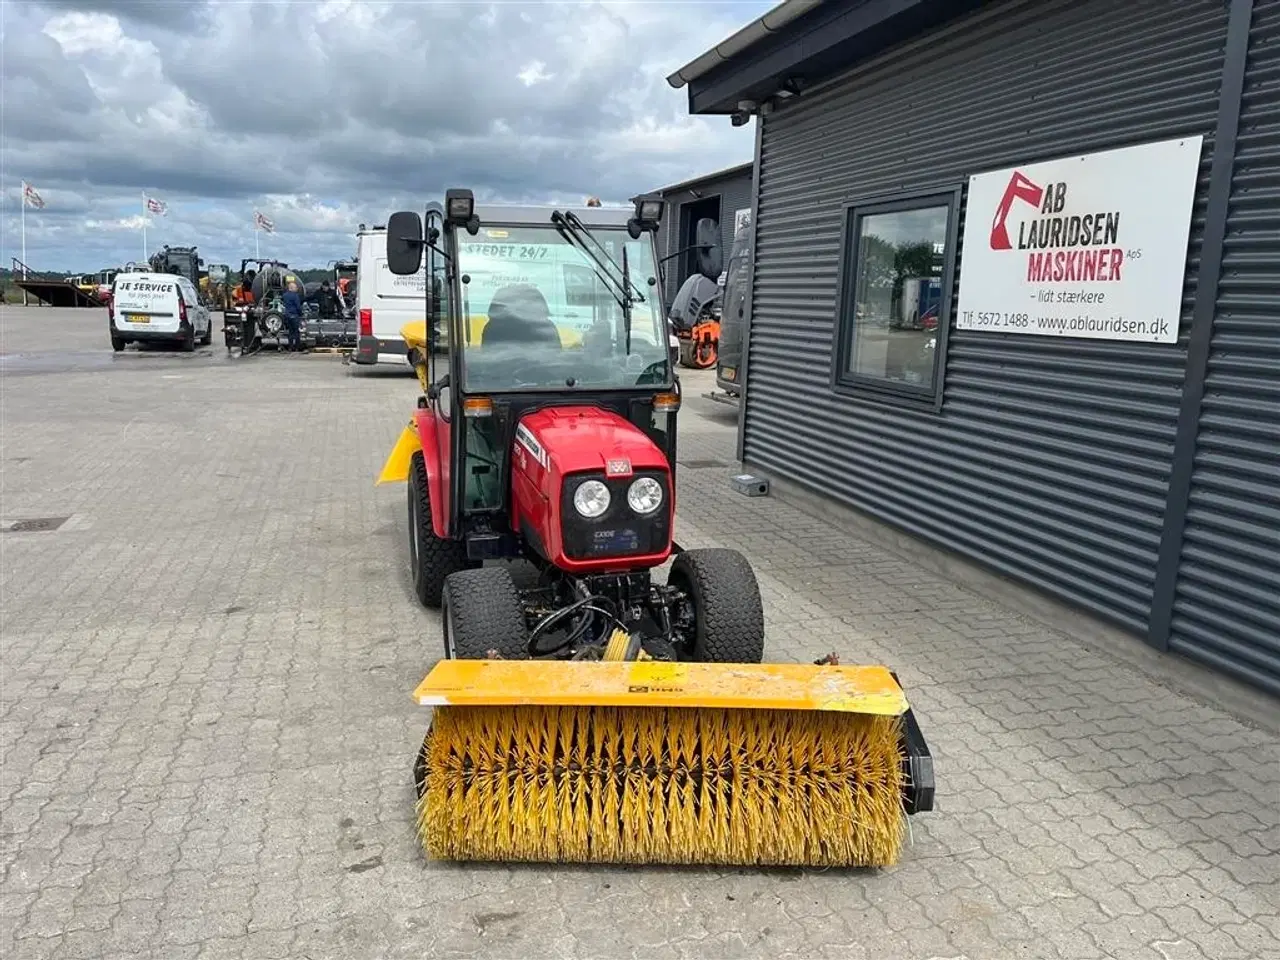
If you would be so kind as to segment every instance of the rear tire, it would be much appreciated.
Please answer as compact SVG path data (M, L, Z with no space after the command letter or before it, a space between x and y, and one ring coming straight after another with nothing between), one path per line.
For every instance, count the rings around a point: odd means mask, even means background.
M694 618L694 636L685 651L694 661L717 663L761 663L764 649L764 624L763 607L758 582L749 563L740 552L728 549L715 548L689 550L679 554L673 564L667 583L684 592L692 602Z
M196 344L194 327L193 325L188 328L181 341L181 350L184 352L193 352Z
M528 629L520 594L509 569L505 567L482 567L452 574L446 580L443 593L443 618L444 656L449 659L486 659L491 650L503 659L526 659L528 655Z
M416 596L423 605L430 608L440 608L445 579L451 574L468 568L464 543L439 538L434 533L426 471L422 452L417 452L412 456L408 489L408 506L411 573Z
M127 341L123 338L112 336L111 339L111 345L114 352L121 352L125 349Z
M210 318L208 326L205 333L200 340L200 344L203 346L207 346L211 345L213 338L212 320Z

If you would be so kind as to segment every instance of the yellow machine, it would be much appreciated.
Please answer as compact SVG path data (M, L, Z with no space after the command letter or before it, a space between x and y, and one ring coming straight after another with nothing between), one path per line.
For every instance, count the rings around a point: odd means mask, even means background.
M932 808L932 769L896 678L883 668L824 665L668 663L650 660L613 662L442 660L414 691L417 702L437 708L416 767L419 836L427 852L436 858L462 860L734 864L738 865L887 866L898 860L906 833L906 814Z
M468 191L452 191L424 227L417 214L394 214L387 228L387 265L394 276L416 275L426 249L428 277L479 277L488 260L508 253L490 234L510 241L523 266L517 282L426 294L425 321L401 330L422 393L377 482L407 481L411 577L420 603L441 611L444 654L413 692L416 702L434 710L414 768L418 833L429 856L453 860L844 866L889 866L901 856L908 815L933 809L933 760L896 676L884 666L841 666L834 655L812 664L764 663L764 614L759 586L746 557L728 548L683 548L674 542L675 416L680 403L661 309L641 309L657 271L649 240L662 204L637 197L635 218L599 207L574 213L526 208L477 212ZM602 283L594 319L605 338L571 344L546 322L561 271L522 264L573 264L574 250ZM515 582L508 559L519 559L537 570L536 585ZM664 583L650 573L671 561Z

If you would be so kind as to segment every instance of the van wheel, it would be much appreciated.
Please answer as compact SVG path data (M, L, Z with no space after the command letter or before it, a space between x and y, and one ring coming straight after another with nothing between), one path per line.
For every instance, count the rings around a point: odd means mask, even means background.
M188 327L188 329L181 342L181 348L183 352L193 352L195 348L195 333L194 326Z
M211 345L213 338L213 334L212 321L210 320L205 333L201 338L199 343L203 346L207 346Z
M125 348L127 341L120 337L111 336L111 345L114 352L122 352Z

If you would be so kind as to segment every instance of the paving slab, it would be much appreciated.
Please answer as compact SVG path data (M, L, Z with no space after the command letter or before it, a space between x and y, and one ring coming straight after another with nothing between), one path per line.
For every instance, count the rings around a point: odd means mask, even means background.
M938 810L916 819L902 864L884 871L742 870L439 864L424 860L414 839L410 766L427 718L408 695L442 650L437 620L416 605L408 578L404 488L372 485L417 390L408 373L354 370L333 356L229 358L219 345L185 356L158 351L110 353L104 311L0 308L0 839L0 957L37 957L794 958L1230 960L1280 955L1280 741L954 583L777 497L747 498L731 491L735 409L706 399L710 374L686 375L677 533L682 545L739 547L754 560L766 602L770 660L808 661L835 649L844 661L886 662L899 671L937 758ZM48 519L44 529L11 529L11 521Z

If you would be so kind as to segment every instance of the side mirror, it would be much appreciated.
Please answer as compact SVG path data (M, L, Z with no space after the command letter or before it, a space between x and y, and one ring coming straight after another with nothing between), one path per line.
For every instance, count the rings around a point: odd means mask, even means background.
M695 229L695 253L698 272L705 277L713 281L717 280L723 270L723 254L719 222L710 218L704 218L697 221Z
M418 213L411 211L401 211L392 214L388 222L386 236L388 268L393 274L403 276L414 275L420 271L422 260L423 241L422 220Z

